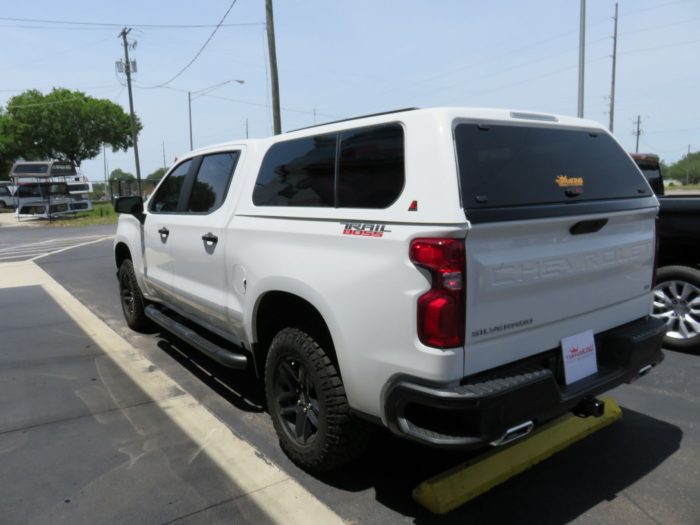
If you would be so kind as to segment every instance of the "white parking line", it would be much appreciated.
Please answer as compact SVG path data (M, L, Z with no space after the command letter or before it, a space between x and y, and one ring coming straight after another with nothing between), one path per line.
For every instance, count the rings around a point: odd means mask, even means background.
M4 256L0 257L0 261L9 261L15 259L27 259L34 255L36 253L41 253L39 252L31 252L28 254L23 254Z
M0 261L8 261L16 259L27 259L34 260L68 250L113 238L113 235L106 236L89 235L91 236L85 236L56 239L52 239L19 245L0 249Z
M41 247L45 245L55 243L53 244L73 243L76 241L80 242L105 236L103 235L88 235L86 236L82 236L62 238L45 239L45 240L22 244L4 248L0 248L0 253L7 251L13 251L17 249L37 247Z
M343 520L293 479L266 458L249 443L239 438L189 393L173 397L173 389L181 390L177 383L156 367L136 349L100 319L47 273L32 261L0 263L0 288L40 285L53 299L114 363L199 447L200 453L208 456L224 474L228 476L239 490L230 496L243 502L248 501L252 504L273 523L298 524L316 523L331 524L344 524Z
M34 261L47 256L56 254L64 252L68 250L84 246L101 242L105 240L111 239L115 236L109 235L94 240L81 243L69 246L64 247L50 252L42 254L32 258L31 260Z

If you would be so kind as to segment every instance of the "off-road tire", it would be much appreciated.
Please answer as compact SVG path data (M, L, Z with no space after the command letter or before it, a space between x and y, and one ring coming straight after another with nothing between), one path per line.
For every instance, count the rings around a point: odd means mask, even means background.
M658 269L656 277L656 284L654 290L654 302L653 315L667 321L670 330L664 338L663 347L671 349L700 353L700 330L698 326L700 319L700 271L690 267L682 266L669 266ZM681 333L681 324L685 325L685 333ZM679 321L679 315L683 318L683 322Z
M147 330L152 324L150 320L145 314L144 310L146 305L146 302L138 285L134 270L132 261L129 259L125 259L120 266L118 274L119 282L120 300L124 317L129 328L139 332Z
M282 449L298 466L312 473L326 472L341 466L362 455L367 446L370 433L370 425L354 416L350 410L342 381L336 366L316 340L303 331L296 328L284 328L273 338L265 364L265 385L268 407ZM302 406L302 396L309 406L309 415L305 425L316 426L316 431L308 438L293 435L299 433L299 410ZM307 379L307 396L290 387L290 379L300 377L302 368L306 371ZM298 399L281 403L281 399L296 395ZM316 425L313 425L312 413L316 414ZM296 414L288 412L296 410Z

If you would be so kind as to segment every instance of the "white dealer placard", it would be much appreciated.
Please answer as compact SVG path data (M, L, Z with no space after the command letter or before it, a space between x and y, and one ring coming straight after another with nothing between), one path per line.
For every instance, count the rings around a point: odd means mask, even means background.
M597 372L597 364L595 343L592 329L587 331L565 338L561 340L565 377L565 381L567 385Z

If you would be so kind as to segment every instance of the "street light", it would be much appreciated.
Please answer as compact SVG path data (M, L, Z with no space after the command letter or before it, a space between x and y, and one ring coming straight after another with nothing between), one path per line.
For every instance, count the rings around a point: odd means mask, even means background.
M191 103L192 99L192 95L204 96L208 93L222 86L232 82L235 82L239 84L243 84L246 82L244 80L234 79L230 79L225 81L206 87L196 91L188 91L188 103L189 125L190 151L193 149L192 115Z

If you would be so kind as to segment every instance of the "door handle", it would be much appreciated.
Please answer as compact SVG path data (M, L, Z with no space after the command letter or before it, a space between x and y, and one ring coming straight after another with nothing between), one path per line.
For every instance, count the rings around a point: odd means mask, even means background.
M158 230L158 232L161 236L166 237L169 235L169 230L165 227L162 228Z
M607 217L602 219L592 220L585 220L578 222L572 226L571 225L570 232L572 235L576 235L594 233L600 231L608 222Z
M207 243L216 244L218 241L218 237L210 232L202 236L202 240L206 242Z

